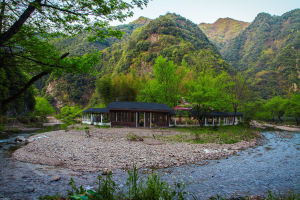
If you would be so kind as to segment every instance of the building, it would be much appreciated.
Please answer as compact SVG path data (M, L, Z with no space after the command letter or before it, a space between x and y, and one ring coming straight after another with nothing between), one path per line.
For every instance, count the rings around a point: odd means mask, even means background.
M182 126L186 127L195 126L199 126L198 120L194 117L192 109L175 109L175 111L171 109L165 104L152 103L138 102L112 102L105 108L89 108L83 111L82 118L82 123L98 125L107 125L113 127L143 127L148 128L159 127L163 127ZM236 125L242 120L242 113L235 113L216 112L207 113L204 126Z
M117 126L128 127L145 127L149 128L156 127L168 127L173 126L169 123L171 123L171 116L175 114L173 110L169 108L166 104L151 103L139 102L112 102L105 108L88 108L87 110L83 111L82 122L83 123L99 125L109 125L113 127L119 127Z

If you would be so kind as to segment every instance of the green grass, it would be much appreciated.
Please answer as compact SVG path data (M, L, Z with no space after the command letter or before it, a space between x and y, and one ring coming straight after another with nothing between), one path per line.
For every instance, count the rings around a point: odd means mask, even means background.
M235 126L231 126L209 127L179 127L171 128L172 130L184 133L184 135L169 136L165 136L164 139L168 139L171 141L175 141L182 142L182 141L194 143L208 143L229 144L236 143L243 140L248 141L257 137L258 137L257 133L258 131L257 129L249 128L248 126L244 125L239 125Z

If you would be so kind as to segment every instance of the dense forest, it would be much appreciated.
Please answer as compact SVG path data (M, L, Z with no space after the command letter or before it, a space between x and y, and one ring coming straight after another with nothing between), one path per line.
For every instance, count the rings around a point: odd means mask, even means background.
M300 42L300 10L296 9L281 16L274 16L264 13L259 14L251 24L227 18L218 20L213 24L202 24L198 25L177 14L168 13L155 19L149 19L142 17L129 24L108 28L106 33L100 28L100 33L112 37L98 37L96 30L87 29L74 35L47 35L40 33L39 37L33 29L30 33L30 40L19 43L17 39L10 48L23 47L24 52L20 51L18 57L0 56L7 66L15 66L10 68L0 67L0 73L1 101L10 103L2 103L1 109L4 116L29 115L43 115L59 113L58 117L77 114L86 106L102 107L113 101L136 101L165 103L172 107L178 104L180 97L184 97L200 109L207 111L228 111L233 112L244 111L246 119L282 120L282 117L294 119L299 123L299 103L300 72L298 64L300 56L299 46ZM26 88L21 95L15 94L15 90L21 90L25 84ZM19 97L11 99L6 97L17 95ZM2 48L3 53L9 54L8 50ZM27 87L28 80L33 82ZM17 77L14 81L9 77ZM21 39L24 35L18 34ZM19 67L25 65L31 67Z

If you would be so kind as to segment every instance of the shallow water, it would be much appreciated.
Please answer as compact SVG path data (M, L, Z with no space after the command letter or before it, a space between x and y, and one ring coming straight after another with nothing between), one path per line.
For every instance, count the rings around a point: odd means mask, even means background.
M171 184L175 181L185 182L186 186L186 191L193 192L199 199L206 199L217 194L230 197L232 196L251 195L264 195L268 190L286 192L291 190L300 193L300 133L282 132L263 132L265 138L262 145L242 151L236 155L226 159L216 160L210 160L208 165L195 164L156 170L160 177ZM75 172L66 169L41 165L25 163L14 161L7 154L7 147L3 151L3 146L11 146L8 148L13 148L13 144L0 140L0 144L2 144L2 150L0 148L0 197L7 197L11 199L38 199L39 196L49 194L61 193L65 194L69 187L67 184L71 178L74 178L75 182L86 187L93 187L98 173L87 173ZM112 178L119 184L124 186L127 178L127 172L120 170L115 170ZM50 178L54 175L59 175L61 180L52 182ZM141 176L145 178L144 172L151 170L147 169L140 169Z

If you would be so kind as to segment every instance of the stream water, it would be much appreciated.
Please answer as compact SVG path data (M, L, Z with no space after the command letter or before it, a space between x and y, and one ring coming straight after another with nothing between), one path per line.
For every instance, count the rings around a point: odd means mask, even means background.
M240 152L236 155L226 159L216 160L211 160L207 165L197 164L186 165L182 166L155 170L162 180L169 182L171 185L174 181L186 183L186 191L191 192L200 199L206 199L217 194L228 197L234 196L255 195L264 195L269 190L276 192L284 192L293 191L299 194L300 190L300 133L284 132L262 132L265 138L261 145ZM67 184L72 177L77 184L86 187L93 187L99 173L76 172L62 168L20 162L16 161L11 158L11 152L17 147L14 141L16 135L10 135L10 137L0 140L0 198L15 199L37 199L42 195L59 193L64 194L71 188ZM127 178L127 172L120 170L113 171L113 178L119 185L124 186ZM149 169L141 169L139 171L142 177L146 176L144 172L149 171ZM61 179L57 181L50 180L54 175L58 175ZM26 137L32 135L32 133L17 134Z

